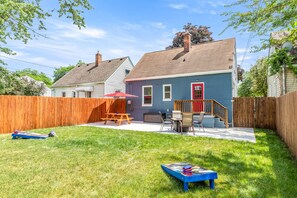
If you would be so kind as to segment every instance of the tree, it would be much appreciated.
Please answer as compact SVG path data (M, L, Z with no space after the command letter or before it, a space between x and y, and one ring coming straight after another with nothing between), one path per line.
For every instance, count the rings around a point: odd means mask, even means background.
M246 72L244 76L243 81L240 85L238 91L238 95L241 97L248 97L252 96L257 97L262 96L266 97L267 95L267 91L268 87L267 83L268 67L268 59L266 58L262 58L257 60L256 64L251 68L249 72Z
M285 40L295 41L297 38L297 19L297 0L289 0L291 1L279 0L266 1L256 0L236 0L238 1L226 7L244 6L244 9L236 9L236 11L229 11L222 14L223 15L229 17L223 21L228 23L227 27L222 32L231 27L235 29L239 32L253 32L259 36L267 36L272 32L282 30L288 30L289 32L288 36ZM264 49L268 47L270 42L269 39L262 39L262 46L255 48L258 50Z
M252 81L249 75L249 72L245 72L244 77L242 82L239 86L238 91L238 96L241 97L251 97L253 95L251 90L252 86Z
M88 1L89 0L64 0L66 1L58 0L59 6L58 10L52 9L45 10L41 6L41 0L0 0L0 51L9 55L14 54L12 50L5 46L8 39L19 40L25 43L34 37L39 36L44 36L37 31L46 30L44 23L45 20L50 17L55 13L57 13L59 17L63 16L72 20L74 25L76 25L78 28L85 27L85 22L82 16L84 9L90 10L92 8ZM0 63L4 63L1 59Z
M15 73L20 76L28 76L37 81L41 81L45 83L47 86L51 86L52 85L52 81L46 74L42 72L38 72L37 70L28 69L24 69L22 70L16 71Z
M239 64L237 67L237 76L239 81L242 81L243 80L243 76L245 71Z
M3 67L0 66L0 95L20 95L21 93L20 89L18 89L16 88L21 86L21 84L20 79L18 79L16 74L12 73Z
M191 35L191 44L195 44L208 42L213 41L213 38L211 36L212 32L209 31L209 27L205 26L202 26L192 25L192 23L189 23L183 26L184 31L182 32L177 32L175 37L173 38L172 45L171 45L165 48L168 49L180 47L181 47L184 45L183 40L183 36L185 32L189 32Z
M269 68L270 74L271 76L276 74L280 72L281 71L283 66L285 66L291 70L292 70L295 75L297 75L297 68L294 66L293 65L297 60L297 55L293 53L289 52L288 53L286 49L277 49L275 53L274 53L269 57L268 62L270 66Z
M250 69L250 75L252 79L253 84L252 89L253 95L257 97L259 96L263 96L266 97L267 95L268 83L267 85L268 69L268 62L267 58L262 58L257 60L255 65Z
M37 81L32 78L25 76L21 76L23 77L20 77L21 86L18 88L21 90L21 94L20 95L34 96L38 96L43 95L46 91L46 87L44 83L39 81Z
M15 72L11 72L6 69L5 68L0 66L0 95L28 95L33 96L31 95L37 96L41 95L45 93L46 88L44 84L36 81L34 79L30 79L30 77L24 77L26 76L21 77L16 73Z
M56 68L54 71L54 77L53 75L54 79L53 82L56 82L58 80L71 70L75 67L79 65L83 64L85 63L81 60L80 59L76 65L62 66L60 68Z

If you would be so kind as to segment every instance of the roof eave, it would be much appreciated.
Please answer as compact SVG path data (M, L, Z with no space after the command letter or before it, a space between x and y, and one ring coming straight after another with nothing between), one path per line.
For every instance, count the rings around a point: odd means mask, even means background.
M147 77L137 78L125 79L125 82L135 81L148 80L162 79L167 78L184 77L192 76L205 75L219 74L228 73L232 73L233 70L231 69L227 69L229 70L219 70L213 71L199 72L191 73L177 74L171 75L157 76Z

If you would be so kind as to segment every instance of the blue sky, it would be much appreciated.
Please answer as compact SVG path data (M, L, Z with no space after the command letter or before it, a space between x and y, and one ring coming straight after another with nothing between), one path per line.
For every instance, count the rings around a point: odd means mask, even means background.
M225 39L235 37L237 44L237 52L238 64L241 64L248 41L250 33L239 34L234 29L229 29L221 35L218 34L226 27L226 23L222 22L225 18L220 15L223 11L227 11L231 8L225 8L224 5L234 1L194 0L111 0L106 1L100 0L89 0L94 9L90 11L85 11L84 15L87 27L81 30L72 25L71 21L64 19L54 17L46 21L47 30L39 33L46 35L48 39L41 37L30 41L26 44L16 41L9 41L7 45L18 54L10 58L36 63L36 65L9 59L1 57L8 65L6 67L12 71L28 68L36 69L52 77L54 67L65 66L76 63L81 60L87 63L94 62L96 52L99 50L103 56L103 60L126 56L130 56L131 60L135 65L144 53L153 51L162 50L167 46L170 45L175 33L182 30L183 25L189 22L196 25L202 25L209 26L215 40ZM257 58L268 55L266 51L258 53L250 53L248 48L242 67L247 70L254 64ZM44 1L43 6L50 8L57 6L55 1ZM259 38L253 38L250 43L249 47L259 44ZM234 9L243 9L239 7Z

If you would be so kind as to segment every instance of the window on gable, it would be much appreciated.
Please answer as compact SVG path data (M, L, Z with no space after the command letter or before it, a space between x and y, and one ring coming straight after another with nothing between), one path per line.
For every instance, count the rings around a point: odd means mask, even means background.
M171 84L164 84L163 87L163 101L171 101L172 95L172 93Z
M150 84L150 86L143 86L142 89L142 106L152 106L153 102L153 88Z
M125 75L127 76L130 72L130 70L129 69L125 69Z

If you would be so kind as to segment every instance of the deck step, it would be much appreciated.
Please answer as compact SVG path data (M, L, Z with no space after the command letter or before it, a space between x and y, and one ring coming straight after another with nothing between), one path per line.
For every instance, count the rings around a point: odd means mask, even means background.
M215 117L210 115L205 115L203 120L202 125L207 128L213 128L215 127L214 120ZM193 118L195 120L197 120L199 116L200 115L194 115ZM198 127L198 125L195 125L195 127Z
M220 120L220 118L216 118L218 117L214 118L214 126L217 128L226 128L224 121Z
M205 115L202 123L205 128L226 128L224 121L220 120L221 119L210 115ZM199 116L200 115L194 115L193 118L195 120L197 120ZM198 127L198 125L193 125L196 127Z

